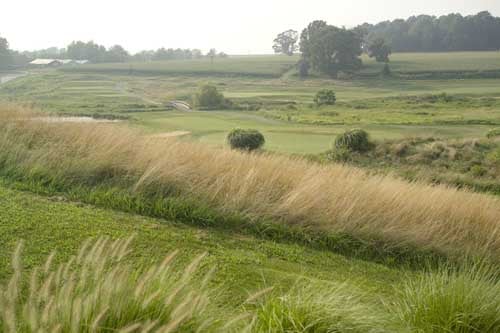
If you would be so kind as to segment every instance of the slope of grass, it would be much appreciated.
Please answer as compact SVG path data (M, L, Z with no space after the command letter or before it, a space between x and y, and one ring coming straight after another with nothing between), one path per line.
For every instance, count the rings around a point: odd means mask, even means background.
M369 242L378 241L396 246L407 246L434 250L452 256L466 252L497 257L499 249L498 200L487 196L459 191L441 186L433 187L416 183L411 184L388 177L370 176L362 171L338 165L320 166L302 160L270 155L246 154L175 141L167 141L142 136L127 128L110 125L48 123L30 120L31 115L20 109L4 108L1 126L3 135L0 145L0 163L4 175L20 179L40 181L65 191L80 187L117 189L151 198L152 208L129 197L114 196L112 191L104 195L101 201L128 206L133 210L151 209L168 212L173 207L177 210L183 206L171 206L173 198L183 197L203 204L219 214L236 214L250 221L273 221L280 225L294 226L326 233L345 233ZM201 222L207 210L194 210L197 222ZM219 218L208 218L206 223L219 223ZM193 216L191 208L187 205L188 216Z
M42 264L47 256L55 249L55 263L68 261L86 239L107 236L113 239L126 238L133 234L131 261L137 267L154 264L176 249L180 251L177 259L180 264L186 264L192 259L205 252L209 254L203 261L201 269L217 268L211 286L223 283L227 289L218 299L233 309L246 299L249 294L265 287L275 286L278 290L287 291L297 279L308 278L321 283L351 281L353 286L374 294L390 296L394 293L390 286L402 280L406 273L400 269L392 269L382 265L344 257L330 252L317 250L295 244L279 243L241 234L213 229L191 227L179 223L97 208L93 206L65 201L63 197L43 197L10 189L0 184L0 240L2 247L0 254L0 285L11 274L10 257L20 239L24 239L23 264L26 271Z
M0 240L2 244L0 255L0 332L53 332L59 330L77 332L107 332L111 328L125 328L132 331L147 327L153 332L163 332L167 326L175 332L191 332L202 326L204 332L242 332L244 328L256 333L353 332L428 332L445 331L453 333L496 332L500 324L497 316L499 283L495 271L484 267L474 267L464 271L449 267L434 273L410 272L358 260L349 260L341 256L296 245L278 243L241 235L188 227L164 220L152 219L65 201L60 197L45 198L10 189L0 183ZM112 239L133 237L130 246L127 241L110 242L103 235ZM25 239L23 251L16 250L19 238ZM210 271L208 286L199 280ZM13 267L9 265L9 253L14 253ZM84 242L89 237L97 238L98 242ZM172 261L172 251L178 252Z

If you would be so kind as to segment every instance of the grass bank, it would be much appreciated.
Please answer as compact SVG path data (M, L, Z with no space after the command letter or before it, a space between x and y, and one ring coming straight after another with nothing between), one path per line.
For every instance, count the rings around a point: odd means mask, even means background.
M0 165L3 175L42 182L60 189L115 187L146 198L163 198L165 203L171 198L189 198L190 202L197 202L219 214L231 216L238 215L249 221L272 221L278 226L292 227L329 234L344 234L369 242L374 239L396 247L411 247L443 253L451 257L466 253L497 258L500 252L499 225L500 210L497 199L484 195L460 191L443 186L430 186L417 183L408 183L385 176L371 176L360 170L339 165L320 166L301 159L265 154L248 154L172 140L166 141L144 136L126 127L107 124L59 124L35 121L33 111L20 109L13 106L3 106L1 116ZM119 197L110 196L110 206ZM192 207L187 206L186 212L193 213ZM128 197L123 197L123 201L128 203Z

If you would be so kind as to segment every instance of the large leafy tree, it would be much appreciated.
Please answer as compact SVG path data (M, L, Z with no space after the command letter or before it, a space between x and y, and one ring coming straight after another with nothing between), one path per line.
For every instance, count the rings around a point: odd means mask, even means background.
M285 54L291 56L298 50L297 41L298 43L298 32L294 30L288 30L279 34L274 40L273 48L276 53L280 53Z
M360 68L362 63L360 57L362 50L361 46L362 40L362 36L356 31L339 28L327 24L323 21L314 21L302 32L300 49L301 49L303 60L310 64L316 70L322 73L335 76L341 71L345 71L356 70Z
M368 54L371 58L375 58L377 62L389 63L389 57L392 52L391 48L386 42L383 38L379 38L371 42L368 46Z

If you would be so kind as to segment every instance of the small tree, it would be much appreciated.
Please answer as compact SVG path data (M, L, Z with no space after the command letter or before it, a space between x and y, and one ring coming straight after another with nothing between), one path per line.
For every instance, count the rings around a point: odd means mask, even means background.
M345 132L336 137L334 145L334 149L342 149L355 152L364 152L370 150L373 146L369 139L369 134L365 131L361 129L353 129Z
M391 48L386 42L383 38L378 38L371 42L368 47L368 54L371 58L375 58L377 62L389 63L389 57L392 52Z
M292 56L298 48L297 44L298 38L298 32L294 30L288 30L283 32L278 35L274 41L273 50L274 48L275 53L280 53Z
M199 108L211 110L211 109L224 108L225 104L225 99L222 93L219 92L216 86L207 84L200 87L198 91L194 96L194 102L195 106Z
M265 139L263 135L259 131L252 129L241 129L237 128L232 130L227 137L227 141L232 149L237 149L241 150L252 151L261 148L265 143Z
M325 89L324 90L320 90L316 95L314 99L314 103L315 102L317 106L330 105L335 105L336 101L336 96L334 90Z

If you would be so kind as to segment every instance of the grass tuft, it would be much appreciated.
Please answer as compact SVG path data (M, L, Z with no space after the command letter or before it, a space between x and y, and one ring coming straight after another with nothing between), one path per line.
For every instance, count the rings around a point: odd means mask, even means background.
M378 311L375 307L362 301L360 296L350 291L345 284L327 287L308 282L300 283L283 296L272 296L257 307L255 317L252 328L253 332L298 333L327 333L334 332L338 333L351 332L395 332L395 323L390 316L382 311Z
M392 310L399 316L402 321L407 323L413 332L487 333L500 332L500 282L497 270L481 265L472 265L467 268L458 270L450 268L442 268L438 271L425 274L416 279L409 280L399 293L397 300L392 306Z
M181 271L174 263L177 252L171 253L160 263L143 270L134 269L127 261L131 254L129 245L132 239L112 241L106 238L101 238L95 241L88 241L83 244L78 253L66 262L58 264L54 262L54 254L48 257L45 264L27 273L23 272L21 262L21 244L17 247L12 260L13 272L12 276L5 286L0 287L0 332L108 332L112 331L127 332L195 332L197 328L204 327L208 330L211 323L203 316L209 301L207 283L209 276L204 279L195 278L201 261L204 255L198 257ZM26 284L23 275L31 276Z

